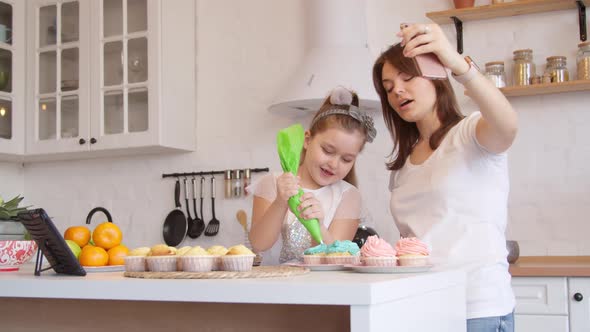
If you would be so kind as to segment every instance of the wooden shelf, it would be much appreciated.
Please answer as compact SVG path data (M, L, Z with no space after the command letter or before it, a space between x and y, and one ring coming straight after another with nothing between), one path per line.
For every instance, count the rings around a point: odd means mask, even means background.
M570 81L561 83L547 83L524 86L513 86L502 88L500 89L504 95L508 97L517 96L528 96L569 92L584 91L590 91L590 80L578 80L574 81Z
M460 9L454 9L450 10L426 13L426 16L436 23L441 24L448 24L455 23L451 17L456 17L463 22L513 16L554 11L559 10L577 9L577 5L575 0L516 0L518 1ZM585 6L590 5L590 0L582 0Z

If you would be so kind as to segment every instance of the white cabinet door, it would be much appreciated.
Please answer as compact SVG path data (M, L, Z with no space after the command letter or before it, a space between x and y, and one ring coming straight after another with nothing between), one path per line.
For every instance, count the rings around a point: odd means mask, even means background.
M571 277L568 278L569 284L569 288L570 318L570 332L586 332L590 331L590 278L581 278Z
M512 285L516 300L515 314L533 314L568 315L567 288L567 281L565 277L516 277L512 279Z
M515 332L568 332L568 316L534 315L515 314Z
M89 2L81 0L75 1L49 0L29 0L27 4L28 30L27 47L28 59L27 63L28 67L27 130L27 139L26 154L35 155L49 155L66 152L88 151L90 105L89 66L89 27L86 22L90 12Z
M24 146L25 74L25 2L20 0L0 0L0 7L0 161L20 161L24 152Z

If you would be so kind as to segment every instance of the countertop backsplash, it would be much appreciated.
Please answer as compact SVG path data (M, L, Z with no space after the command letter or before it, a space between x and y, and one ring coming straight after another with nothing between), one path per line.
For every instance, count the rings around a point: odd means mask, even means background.
M26 198L23 203L45 208L61 231L72 225L83 224L88 213L95 205L107 208L124 233L124 244L133 247L162 243L162 225L167 213L174 208L173 195L174 179L162 179L162 173L233 169L249 167L268 167L273 171L280 170L274 139L277 131L295 122L307 126L311 116L289 116L269 113L267 109L278 90L296 68L306 47L302 0L283 1L261 0L254 2L231 2L198 1L197 109L196 138L197 149L194 153L139 156L22 164L0 163L0 195L7 197L21 193ZM590 115L587 111L590 95L586 92L510 98L519 115L520 127L518 137L509 152L511 188L509 203L508 239L519 241L521 256L590 255L590 222L590 177L587 172L590 161ZM566 54L570 66L574 63L578 34L577 20L573 10L465 23L464 28L464 54L472 56L482 68L488 61L505 60L509 71L513 49L531 48L539 71L544 68L545 56ZM369 212L368 221L387 241L394 242L399 236L389 212L388 174L384 165L392 146L380 113L374 113L378 134L373 144L367 144L356 164L359 186ZM452 3L433 0L405 1L369 0L367 15L369 48L375 56L388 45L398 41L395 35L401 22L426 22L425 11L449 9ZM243 231L236 219L236 211L243 208L251 219L251 198L222 199L223 179L220 175L217 182L216 214L222 225L218 236L187 239L184 244L207 246L214 244L230 245L244 242ZM475 110L474 104L463 94L463 88L453 82L462 108L467 113ZM210 199L207 190L204 218L207 223L211 218ZM450 24L443 29L453 41L455 34ZM539 31L547 31L550 26L552 36L540 38ZM98 213L92 224L101 221ZM265 174L255 173L253 180Z

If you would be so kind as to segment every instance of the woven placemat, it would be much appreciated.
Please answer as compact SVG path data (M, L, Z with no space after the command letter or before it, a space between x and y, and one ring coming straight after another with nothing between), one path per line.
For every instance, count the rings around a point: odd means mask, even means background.
M181 271L169 272L125 272L123 276L133 278L158 279L227 279L252 278L283 277L301 275L308 273L310 270L304 267L288 266L259 266L254 268L250 271L239 272L233 271L221 271L199 272L185 272Z

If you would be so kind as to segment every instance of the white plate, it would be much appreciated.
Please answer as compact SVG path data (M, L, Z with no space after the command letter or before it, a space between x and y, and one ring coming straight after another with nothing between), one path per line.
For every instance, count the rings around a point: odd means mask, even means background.
M352 265L346 265L346 267L351 269L356 272L363 273L408 273L425 272L431 269L433 265L419 266L396 266L388 267L374 266Z
M96 267L92 266L83 266L84 270L89 273L96 272L115 272L124 271L125 269L125 265L113 265L109 266L100 266Z
M345 266L342 264L315 264L315 265L300 263L287 263L287 265L295 266L300 267L304 267L309 269L312 271L334 271L345 270Z

